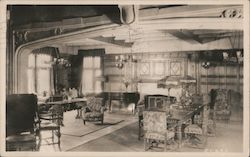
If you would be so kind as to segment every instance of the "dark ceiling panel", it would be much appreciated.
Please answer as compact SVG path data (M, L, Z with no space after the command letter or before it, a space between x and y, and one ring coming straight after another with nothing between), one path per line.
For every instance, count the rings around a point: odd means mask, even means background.
M51 6L45 5L11 5L13 6L9 6L9 7L11 11L10 17L13 25L15 26L28 24L36 22L44 22L59 21L63 19L73 18L80 17L89 17L101 15L107 15L111 20L115 22L119 22L119 10L117 6L115 5L106 5L102 6L96 5L73 5L69 6L59 5L49 5Z

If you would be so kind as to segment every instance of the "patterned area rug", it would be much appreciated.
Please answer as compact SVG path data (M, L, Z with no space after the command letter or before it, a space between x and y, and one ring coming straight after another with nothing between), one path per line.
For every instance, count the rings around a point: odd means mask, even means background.
M100 122L86 122L86 123L84 126L82 119L75 119L74 115L73 117L74 114L67 115L67 111L64 116L66 121L64 121L64 125L65 126L61 127L61 133L64 135L74 136L77 137L81 137L97 131L113 125L115 125L124 121L124 119L120 119L109 116L104 116L104 121L102 125Z

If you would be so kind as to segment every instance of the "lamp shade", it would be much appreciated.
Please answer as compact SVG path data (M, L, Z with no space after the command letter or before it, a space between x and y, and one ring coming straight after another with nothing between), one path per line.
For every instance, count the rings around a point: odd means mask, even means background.
M159 80L158 82L157 80L157 87L160 88L175 88L179 87L180 83L179 85L179 77L171 76L168 76L164 77L165 78Z
M181 77L179 81L181 82L179 83L187 84L192 83L196 83L196 79L188 75L186 77L185 75L182 79Z

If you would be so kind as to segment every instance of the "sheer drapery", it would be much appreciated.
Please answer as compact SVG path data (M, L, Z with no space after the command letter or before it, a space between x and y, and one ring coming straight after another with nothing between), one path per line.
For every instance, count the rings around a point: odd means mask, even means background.
M82 94L86 95L91 94L98 94L102 92L103 92L103 65L102 67L103 62L102 61L105 54L105 50L103 49L96 49L92 50L80 50L79 52L79 56L82 56L82 65L81 86Z
M52 64L51 66L52 60L51 49L47 48L42 48L44 49L38 49L33 51L28 57L28 68L27 72L28 80L28 93L35 93L39 96L48 96L52 94L54 94L54 86L53 71Z
M82 82L82 90L83 94L94 93L101 93L102 91L102 83L99 78L102 76L101 63L101 57L99 56L85 56L87 57L83 57L83 65Z

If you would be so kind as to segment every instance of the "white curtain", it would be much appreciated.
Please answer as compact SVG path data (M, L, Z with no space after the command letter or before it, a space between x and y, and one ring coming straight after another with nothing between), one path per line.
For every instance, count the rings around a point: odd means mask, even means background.
M47 96L53 93L53 82L52 67L51 63L52 59L51 55L47 54L40 54L32 53L29 55L28 62L28 72L27 70L28 78L28 92L31 93L35 93L39 96Z
M92 93L98 93L102 92L102 82L97 78L102 76L101 63L101 57L99 56L85 56L87 57L83 57L83 64L82 81L82 92L84 95Z

